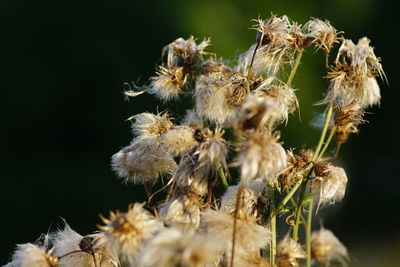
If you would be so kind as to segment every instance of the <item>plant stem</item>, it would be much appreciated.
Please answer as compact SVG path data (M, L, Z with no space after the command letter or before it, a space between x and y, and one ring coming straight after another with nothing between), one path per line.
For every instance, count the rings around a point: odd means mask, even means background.
M286 196L280 203L276 209L275 210L275 215L279 214L280 211L292 197L300 186L302 184L302 180L299 180L292 188Z
M238 190L236 194L236 198L235 209L233 226L232 241L232 246L230 263L230 267L233 267L234 265L235 244L236 242L236 231L237 219L237 215L239 211L241 204L241 196L242 192L244 189L243 185L239 185L239 186Z
M300 49L297 54L297 55L294 66L293 67L289 75L289 77L287 81L287 85L290 86L291 84L298 67L303 53L304 49Z
M274 190L271 194L270 199L270 226L271 232L270 251L270 265L271 267L275 266L276 246L276 222L275 205L275 201Z
M318 144L313 157L312 159L313 161L316 160L319 153L322 147L326 134L329 124L333 111L333 104L330 104L328 110L323 128Z
M306 232L306 267L311 267L311 240L312 218L313 208L314 196L312 196L309 203L309 207L307 219Z
M293 238L296 242L298 239L298 234L299 222L301 214L302 204L304 197L307 184L308 180L307 178L303 179L302 185L301 189L298 202L297 204L295 218L295 224L293 228Z
M336 129L336 127L334 127L331 131L329 136L328 137L327 141L326 141L324 146L318 156L317 155L317 160L318 160L323 156L331 141L335 133Z

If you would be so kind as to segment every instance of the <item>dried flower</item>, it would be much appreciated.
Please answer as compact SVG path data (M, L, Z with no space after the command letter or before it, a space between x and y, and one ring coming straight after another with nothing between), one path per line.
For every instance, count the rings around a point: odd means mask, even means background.
M163 266L167 267L182 266L190 266L197 267L204 266L217 260L222 250L221 243L211 237L206 237L198 235L188 234L184 234L180 231L171 227L161 232L148 242L140 252L138 256L138 266L147 267L152 267Z
M271 135L267 133L255 132L250 134L247 140L242 143L240 147L240 151L238 160L241 165L241 182L247 183L256 177L259 177L267 181L272 181L287 165L286 153L281 144L277 142L279 138L279 134L277 133Z
M164 173L172 173L176 167L176 164L172 157L161 147L157 146L155 140L147 138L146 139L140 138L134 140L131 144L113 155L112 160L112 169L117 172L118 176L124 179L125 182L144 183L154 184Z
M130 117L135 120L132 126L133 132L139 137L157 137L174 127L174 124L172 123L168 113L158 114L157 115L152 113L145 112Z
M159 211L160 217L164 220L165 224L178 228L185 232L193 232L198 229L200 221L200 210L202 205L202 200L200 196L192 191L190 188L185 188L180 190L179 190L173 198L161 206Z
M329 53L333 45L338 42L338 34L342 33L338 31L332 26L328 20L323 21L319 19L313 18L304 25L307 32L306 36L311 39L311 42L315 44L319 48L323 50L327 53Z
M99 227L103 232L104 236L110 247L112 249L117 253L121 260L132 265L134 264L134 256L147 240L163 228L162 222L156 219L147 211L143 209L143 204L136 203L129 206L128 211L124 213L118 211L115 213L111 211L109 220L103 217L101 218L105 225Z
M277 267L292 267L299 266L297 259L304 259L306 258L306 254L302 247L298 242L293 239L288 235L286 235L279 243L277 247L277 254L276 263Z
M167 68L160 66L158 71L157 76L151 77L151 82L147 90L149 93L154 94L161 99L167 101L171 99L177 98L179 94L184 87L187 81L188 76L184 72L184 67L177 67Z
M338 143L342 143L346 142L348 138L351 133L358 133L357 126L365 122L363 119L364 111L360 110L357 104L357 101L354 101L347 106L343 106L339 104L336 107L336 111L334 117L335 136Z
M323 228L317 231L313 231L311 237L311 249L312 257L319 262L324 263L322 264L329 265L333 262L337 262L346 267L348 258L348 253L346 248L337 238L331 231Z
M298 180L303 178L305 170L306 170L310 163L314 154L312 150L300 150L299 155L294 154L292 150L287 150L287 167L283 170L279 176L279 183L281 188L280 189L285 191L293 186Z
M3 267L58 267L58 258L52 255L52 250L46 251L45 249L30 243L23 244L17 245L17 248L13 254L12 261Z
M319 162L315 164L314 171L316 177L313 181L312 186L312 190L316 197L318 204L318 208L320 205L324 206L331 205L343 199L346 189L348 179L345 172L343 168L337 167L325 162Z
M183 126L176 126L168 131L159 136L157 140L159 145L160 145L168 152L174 155L180 155L187 152L197 145L197 141L194 138L195 131L192 127L181 125Z

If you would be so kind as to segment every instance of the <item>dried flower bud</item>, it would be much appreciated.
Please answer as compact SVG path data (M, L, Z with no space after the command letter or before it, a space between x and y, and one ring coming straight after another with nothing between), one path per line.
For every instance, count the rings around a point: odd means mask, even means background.
M132 126L133 131L137 136L142 137L156 137L166 132L175 126L172 123L168 113L160 114L156 114L145 112L130 117L135 120Z
M183 67L177 67L167 68L160 66L156 76L149 78L152 80L147 90L149 93L154 94L159 98L166 101L177 98L179 94L184 87L187 81L187 74L184 73Z
M128 146L113 155L112 160L112 169L117 172L118 176L124 179L124 182L144 183L155 184L162 175L167 173L171 173L176 169L176 164L172 157L161 147L158 147L154 139L145 138L140 138L135 140Z
M52 255L52 250L48 251L40 247L30 243L25 243L27 244L22 244L18 245L12 257L12 261L3 267L58 267L58 258Z
M305 170L306 170L310 163L314 154L312 150L301 150L299 155L294 154L292 150L287 150L287 167L283 170L279 176L279 183L281 188L280 189L285 191L290 188L298 181L303 178Z
M357 126L365 122L363 119L364 111L360 110L357 104L357 101L355 101L347 106L343 106L339 104L336 107L336 111L334 116L335 136L338 143L342 143L346 142L348 138L351 133L358 133Z
M279 134L270 135L265 133L255 132L250 134L247 140L241 144L239 156L238 160L241 166L241 181L246 184L256 177L259 177L267 181L271 181L286 167L287 163L286 153L281 144L277 142L279 138Z
M156 232L160 231L163 227L162 223L156 219L147 211L143 208L143 204L136 203L129 206L128 211L124 213L118 211L115 213L111 211L109 220L103 217L101 218L105 225L99 227L103 232L105 239L113 250L117 253L121 260L132 265L134 264L134 256L148 239L152 237Z
M178 230L173 228L171 228L163 231L158 234L145 245L138 256L138 266L147 267L152 267L163 266L167 267L184 266L195 266L193 267L207 266L218 259L218 256L221 254L222 248L221 242L212 237L207 237L191 234L185 234Z
M318 208L320 205L324 206L331 205L343 199L346 189L348 179L345 172L343 168L337 167L332 165L328 163L316 163L314 168L314 172L316 175L316 179L313 180L312 187L312 191L316 196L318 204Z
M348 260L348 253L346 248L337 238L331 231L323 228L317 231L313 231L311 237L311 250L312 256L315 260L329 266L332 262L337 262L344 266L348 265L346 263Z
M288 235L286 235L284 239L283 239L278 243L277 250L277 254L276 263L277 267L292 267L299 266L297 259L304 259L306 258L306 254L302 247L298 242L293 239Z

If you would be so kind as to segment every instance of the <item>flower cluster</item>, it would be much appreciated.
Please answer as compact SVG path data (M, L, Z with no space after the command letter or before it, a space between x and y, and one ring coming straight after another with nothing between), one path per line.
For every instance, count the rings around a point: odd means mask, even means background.
M46 234L46 242L19 245L6 267L107 266L111 267L124 266L274 266L281 267L307 265L317 262L328 265L334 262L344 265L349 261L347 249L330 231L323 228L312 232L312 216L320 209L334 204L344 199L348 178L344 169L333 164L341 146L364 120L365 109L380 102L380 91L376 78L385 78L381 63L366 37L359 40L357 45L346 39L327 21L312 19L302 26L285 16L271 15L267 20L257 19L254 27L256 31L255 44L238 57L237 64L222 60L205 50L210 44L209 39L198 43L194 37L187 39L180 38L164 47L162 63L143 91L154 95L164 102L178 99L183 91L192 94L195 104L181 121L173 120L170 110L155 114L145 112L131 117L134 137L130 144L112 156L111 167L124 183L143 184L148 196L148 203L132 203L125 212L117 211L102 219L98 232L83 236L72 230L67 223L64 229ZM322 50L326 55L327 76L330 84L321 103L327 105L324 126L316 148L300 150L297 154L295 148L284 148L278 127L288 122L290 114L296 111L299 105L292 83L304 50L313 48ZM276 224L278 215L287 217L287 234L278 239ZM342 42L333 65L329 65L328 56L338 42ZM336 136L336 150L333 154L326 153L334 138ZM156 203L152 200L155 194L164 194L165 200ZM126 95L137 96L142 92L129 91ZM303 225L305 240L298 237ZM162 183L163 187L155 193L154 186Z

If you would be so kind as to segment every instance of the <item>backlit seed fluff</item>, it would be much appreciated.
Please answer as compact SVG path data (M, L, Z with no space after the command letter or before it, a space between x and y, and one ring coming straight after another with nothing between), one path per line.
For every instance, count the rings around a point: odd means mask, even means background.
M334 44L339 41L337 35L339 34L335 28L327 20L323 21L319 19L313 18L304 25L304 29L305 29L307 33L307 37L312 39L312 42L315 43L316 47L321 49L328 53L331 49Z
M172 123L168 113L159 114L155 114L146 112L135 115L130 118L135 120L132 126L133 133L139 137L156 137L166 132L174 127L174 124Z
M166 224L180 229L184 232L194 232L198 229L200 221L200 210L202 206L202 200L200 196L195 193L190 189L183 189L185 190L178 191L176 195L166 203L162 205L159 211L160 216Z
M207 53L203 50L211 44L209 39L203 41L197 45L193 36L192 36L186 40L179 38L165 47L164 46L163 53L167 53L167 63L168 67L183 67L187 68L197 63L201 56Z
M286 152L280 143L278 143L279 135L275 134L271 135L267 133L255 132L249 135L248 139L241 144L238 160L241 166L241 181L245 184L257 177L264 179L264 181L273 181L278 174L287 166Z
M209 73L211 74L203 75L199 76L196 82L195 87L196 111L199 117L203 119L207 119L221 124L233 118L236 114L236 106L229 104L226 97L230 94L229 79L225 77L220 73Z
M177 98L179 94L184 87L186 83L188 75L184 73L184 67L177 67L167 68L160 66L157 72L157 76L151 77L151 82L147 90L150 93L155 95L162 100L166 101Z
M317 231L313 231L311 237L311 251L313 259L324 264L328 266L335 262L340 264L343 266L347 266L348 258L349 260L348 252L346 248L331 231L323 228Z
M192 149L196 144L197 146L197 142L194 138L195 129L185 126L175 126L175 127L164 133L157 138L158 144L162 146L166 151L174 155L180 155L187 152Z
M274 107L273 114L274 120L278 123L285 121L287 122L289 113L294 112L298 106L298 101L293 89L284 84L280 82L276 83L272 83L272 79L266 79L260 84L254 92L255 95L262 98L266 98L271 100L275 105L275 109Z
M276 263L277 267L292 267L299 266L297 259L304 259L306 258L306 254L302 247L300 243L299 243L293 239L288 235L286 235L278 244L277 248L277 252Z
M342 200L345 194L348 179L346 174L343 168L338 167L331 165L327 165L327 167L323 167L326 169L320 174L316 174L316 179L313 180L312 185L312 190L316 197L318 204L318 208L320 205L325 206L332 205L337 202Z
M124 148L112 156L112 168L124 182L134 182L135 184L142 183L155 184L162 175L171 173L176 169L176 164L171 155L168 153L161 147L157 145L154 139L145 138L140 138L134 140L130 145Z
M136 204L130 205L127 212L111 212L109 219L103 217L102 220L105 225L99 226L99 227L111 249L116 252L121 260L126 263L133 265L135 261L135 255L148 239L163 228L162 222L153 217L150 213L143 208L144 204L134 203Z
M208 266L217 260L223 248L221 242L212 237L208 237L192 234L185 234L177 229L169 228L159 233L153 238L143 247L138 256L138 262L137 266L146 267L156 267L160 266L169 267L182 266L189 267L197 267Z
M266 205L268 201L268 194L269 192L268 188L262 180L257 179L250 182L249 186L242 185L230 186L228 188L224 194L221 199L221 211L228 213L232 215L235 213L238 188L241 186L245 187L241 194L241 204L239 208L243 212L248 216L253 216L257 217L259 215L257 207L259 205Z
M242 219L239 217L236 221L236 234L235 253L241 254L242 253L259 253L259 250L267 247L271 234L268 229L255 223L256 218L250 217L246 217ZM209 209L202 214L200 228L200 232L210 236L212 236L222 241L224 245L226 254L228 259L232 249L232 238L234 219L232 215L221 211L216 211Z
M187 110L184 118L182 124L190 127L194 129L199 129L203 127L203 122L196 112L195 110Z
M234 261L234 266L239 267L270 267L269 260L259 255L259 253L240 253L235 252ZM227 259L228 263L231 259Z
M52 255L51 250L47 251L40 247L30 243L25 243L27 244L22 244L18 245L12 257L12 261L3 267L58 267L58 258Z

